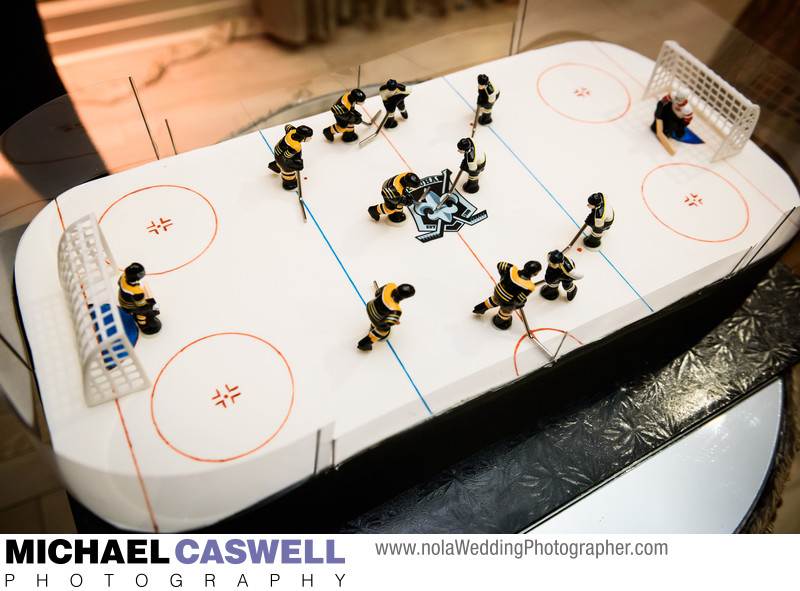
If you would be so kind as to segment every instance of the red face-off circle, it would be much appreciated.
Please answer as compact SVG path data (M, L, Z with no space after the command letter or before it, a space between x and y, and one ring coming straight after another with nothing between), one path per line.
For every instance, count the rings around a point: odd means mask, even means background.
M551 67L543 71L537 79L537 92L544 103L559 115L580 123L598 124L609 123L620 119L629 111L631 104L631 96L626 86L618 79L608 72L594 66L576 63L563 63Z
M290 366L280 351L267 341L249 334L230 332L209 335L186 345L171 358L158 375L151 393L151 417L159 436L171 449L193 460L205 462L223 462L233 460L257 451L274 439L285 425L290 415L294 400L294 381Z
M669 163L655 168L646 175L641 186L642 197L647 208L658 221L673 232L683 237L700 242L716 243L729 241L741 235L749 225L749 207L743 195L731 182L712 170L691 163Z
M193 189L175 185L157 185L138 189L120 197L98 218L110 249L118 263L124 267L135 261L141 263L149 275L165 274L183 267L195 261L211 246L217 234L218 224L216 212L208 199Z

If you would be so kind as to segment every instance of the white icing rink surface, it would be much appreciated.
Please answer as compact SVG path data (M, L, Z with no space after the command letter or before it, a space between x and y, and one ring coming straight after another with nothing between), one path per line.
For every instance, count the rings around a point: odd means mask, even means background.
M508 332L492 329L491 314L474 316L471 308L491 295L499 261L522 265L570 242L588 213L587 196L600 190L617 214L600 252L586 252L579 240L569 253L583 275L575 301L547 301L533 293L525 309L532 331L553 352L568 330L561 354L598 339L727 275L800 199L788 176L751 142L738 156L711 164L718 138L696 118L691 127L707 144L676 144L677 156L670 157L649 129L657 97L641 97L654 62L616 45L577 41L510 57L416 85L406 101L409 117L365 146L326 141L320 132L334 122L330 111L292 123L312 126L315 138L304 146L303 196L309 221L304 224L296 193L282 190L279 177L266 168L283 126L162 160L74 188L47 206L30 225L19 245L15 270L18 298L58 464L69 490L100 517L127 529L173 531L211 524L417 423L547 364L547 356L528 339L518 316ZM154 387L93 408L86 407L71 318L56 270L56 246L65 226L93 212L119 266L141 262L162 312L163 329L155 338L140 338L134 349ZM466 213L487 218L423 243L411 214L403 227L372 222L366 207L382 202L379 189L385 179L410 169L423 178L459 169L458 139L470 136L479 73L486 73L501 93L489 127L479 126L474 141L488 155L478 194L462 194L474 207ZM354 346L370 328L364 306L374 296L373 281L414 284L416 296L401 303L404 317L388 339L366 354ZM370 117L382 108L379 97L370 97L362 108ZM454 213L443 206L430 223L451 223Z

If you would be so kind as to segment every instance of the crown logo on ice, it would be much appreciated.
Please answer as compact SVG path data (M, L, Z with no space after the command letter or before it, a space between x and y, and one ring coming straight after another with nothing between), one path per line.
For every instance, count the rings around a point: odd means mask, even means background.
M448 195L452 187L451 171L447 168L440 174L422 178L420 187L414 190L412 195L416 202L410 209L418 229L422 234L415 237L422 242L426 242L443 237L444 232L457 232L465 225L473 225L486 219L488 215L486 211L477 212L477 207L467 200L457 189L453 188L446 202L441 207L437 207L443 198Z

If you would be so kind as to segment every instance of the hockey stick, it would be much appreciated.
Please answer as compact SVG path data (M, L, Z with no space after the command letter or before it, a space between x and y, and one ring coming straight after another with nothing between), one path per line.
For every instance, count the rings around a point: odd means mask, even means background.
M670 144L669 140L663 132L663 121L660 119L656 119L656 135L663 147L668 151L670 155L674 156L676 152L675 148Z
M473 138L477 127L479 116L480 116L481 108L480 106L477 106L474 119L473 124L471 135Z
M302 190L301 177L300 171L296 171L297 187L298 197L304 222L307 222L307 217L305 209Z
M459 170L455 180L445 196L439 201L433 211L438 210L440 206L442 206L450 197L454 191L461 176L464 170Z
M525 326L526 331L527 335L531 341L537 344L548 356L550 361L552 362L554 357L540 341L536 339L532 332L530 328L523 308L519 308L519 312Z
M384 112L380 109L372 118L372 119L367 122L363 118L363 116L360 122L362 124L363 124L367 126L372 126L380 115Z
M359 142L359 148L369 142L376 137L381 131L389 117L388 111L384 116L381 122L378 126L375 132L366 137Z
M582 234L589 224L588 223L584 223L583 225L575 236L572 240L562 251L562 253L565 252L571 248Z

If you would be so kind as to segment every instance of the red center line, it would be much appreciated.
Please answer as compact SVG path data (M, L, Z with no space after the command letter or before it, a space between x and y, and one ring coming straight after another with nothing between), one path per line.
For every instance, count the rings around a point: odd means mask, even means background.
M474 250L468 243L461 232L455 232L464 245L469 251L487 275L494 286L496 282L491 272L486 267ZM413 172L413 170L403 156L385 134L382 130L381 134L386 140L398 156L406 165L409 170ZM517 316L521 318L521 314L517 311ZM364 109L368 116L372 116ZM536 338L534 334L533 338Z
M388 138L383 130L379 133L384 137L391 147L406 166L409 171L413 172L413 170L394 145ZM372 117L370 113L362 106L364 110L368 117Z
M460 239L487 274L492 282L496 283L491 273L487 269L480 259L464 238L460 232L456 232ZM384 131L381 131L381 135L385 138L387 142L410 171L414 172L412 168L387 136ZM364 108L365 113L371 118L371 114Z
M456 233L463 243L474 257L489 277L493 284L497 284L496 283L493 276L489 270L487 269L478 256L470 246L459 231Z

